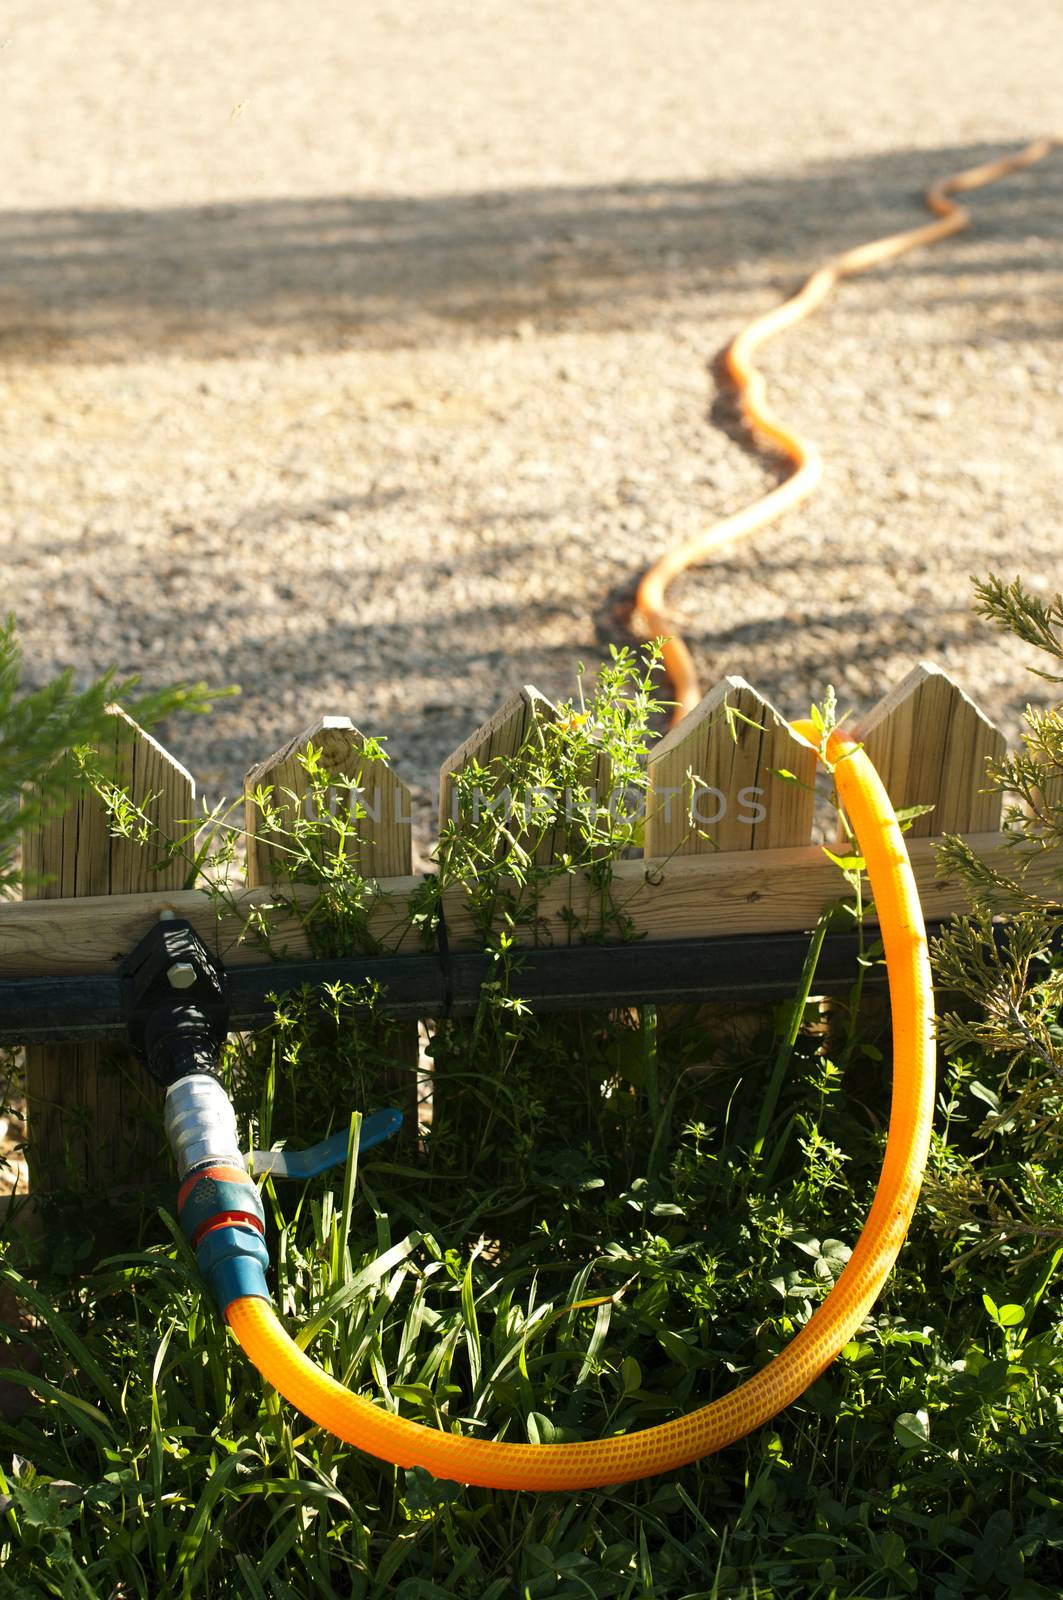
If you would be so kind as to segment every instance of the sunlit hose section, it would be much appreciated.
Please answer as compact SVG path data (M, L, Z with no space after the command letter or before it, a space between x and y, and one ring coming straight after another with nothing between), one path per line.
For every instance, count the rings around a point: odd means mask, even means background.
M1044 137L1014 154L948 176L932 186L924 198L937 220L860 245L827 261L809 277L794 296L747 324L728 346L724 358L725 370L739 396L743 419L750 432L770 450L788 459L792 469L783 482L757 501L666 552L644 573L637 591L634 621L644 639L664 638L663 663L674 703L673 722L681 719L699 703L701 693L692 656L667 616L666 591L676 576L726 546L770 524L808 498L822 479L822 462L817 446L774 415L767 402L764 378L754 364L754 355L764 344L816 311L841 279L886 264L909 251L935 243L969 227L971 215L949 196L984 186L1042 160L1063 141Z
M727 1446L769 1420L806 1390L859 1328L881 1290L905 1238L922 1179L929 1145L934 1093L933 993L923 918L905 845L887 794L867 755L851 741L834 733L826 747L840 796L863 851L879 918L888 969L894 1037L894 1077L887 1151L870 1214L850 1259L829 1296L794 1339L769 1365L735 1390L681 1419L629 1435L592 1442L540 1446L461 1437L405 1421L344 1389L296 1347L265 1300L246 1296L232 1301L226 1314L239 1343L267 1381L308 1417L365 1452L403 1467L422 1466L438 1478L503 1489L558 1490L598 1487L650 1476L682 1465ZM812 723L798 722L793 731L818 747L819 736Z

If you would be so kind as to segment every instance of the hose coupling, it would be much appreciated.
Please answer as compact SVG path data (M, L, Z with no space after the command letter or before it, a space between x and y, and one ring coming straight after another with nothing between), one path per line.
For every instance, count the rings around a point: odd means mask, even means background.
M164 1128L182 1180L195 1168L212 1162L246 1172L246 1161L241 1151L236 1115L224 1087L214 1078L201 1073L193 1073L179 1079L167 1089L164 1113Z
M236 1115L225 1089L215 1078L194 1072L174 1082L167 1091L163 1121L181 1181L177 1208L182 1230L195 1251L198 1268L223 1314L234 1299L250 1296L270 1299L265 1274L270 1260L264 1240L265 1220L261 1197L240 1150Z

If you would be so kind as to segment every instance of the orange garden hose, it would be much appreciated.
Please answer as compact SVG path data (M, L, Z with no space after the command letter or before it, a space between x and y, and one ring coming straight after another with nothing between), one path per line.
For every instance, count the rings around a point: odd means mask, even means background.
M929 1145L934 1093L933 993L925 930L916 886L903 838L886 791L866 754L851 739L834 732L823 754L835 767L835 782L863 853L880 922L889 977L894 1040L894 1070L891 1114L884 1164L869 1216L851 1257L827 1299L779 1355L736 1390L681 1418L633 1434L585 1443L537 1445L484 1440L431 1429L398 1417L348 1390L312 1362L289 1337L266 1299L246 1294L231 1300L225 1313L236 1338L265 1379L308 1417L367 1453L404 1467L422 1466L438 1478L504 1489L568 1490L620 1483L673 1469L729 1445L767 1421L804 1392L852 1337L876 1300L903 1243L919 1191ZM819 735L812 722L797 722L792 731L818 748Z
M834 767L836 785L865 859L881 930L889 976L894 1043L892 1106L883 1167L868 1218L846 1267L825 1301L779 1355L735 1390L684 1417L627 1436L548 1446L485 1440L423 1427L350 1392L314 1364L290 1339L261 1291L234 1295L225 1314L238 1341L265 1378L308 1417L371 1455L404 1467L420 1466L442 1479L503 1489L569 1490L617 1484L672 1469L719 1450L767 1422L806 1390L856 1332L875 1302L905 1240L923 1175L930 1139L934 1092L934 1010L926 936L915 881L895 813L873 765L858 744L835 730L819 754ZM852 249L821 266L791 299L745 326L726 351L726 370L741 396L744 419L757 436L792 462L792 474L766 496L660 557L641 579L636 600L647 638L668 635L664 596L673 577L728 542L759 529L808 497L822 477L817 447L775 418L766 403L764 381L752 359L762 344L816 310L839 280L966 229L970 215L949 196L987 184L1044 158L1058 141L1043 139L1008 157L949 176L929 189L926 201L938 220ZM700 699L693 662L684 642L672 636L664 645L664 664L681 717ZM796 722L793 733L819 748L819 732L811 722Z
M753 434L792 463L793 473L766 495L663 554L642 576L636 595L636 613L644 639L664 638L663 663L674 703L673 722L679 720L698 704L701 694L691 653L667 621L666 590L676 576L722 547L765 526L810 497L822 478L822 460L817 446L776 418L765 400L765 381L752 360L762 345L816 311L841 279L885 264L915 248L933 244L970 226L970 214L949 196L981 187L1044 159L1062 141L1043 137L1013 155L960 171L938 181L926 193L926 203L939 220L874 240L834 257L815 271L793 297L747 324L725 350L724 366L740 398L744 422Z

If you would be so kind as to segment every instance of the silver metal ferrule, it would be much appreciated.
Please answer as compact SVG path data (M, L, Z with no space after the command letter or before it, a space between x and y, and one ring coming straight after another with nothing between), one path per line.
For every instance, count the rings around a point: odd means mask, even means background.
M165 1102L164 1126L181 1178L194 1168L210 1161L246 1169L246 1162L241 1150L235 1113L226 1091L217 1080L204 1074L192 1074L179 1079L168 1088Z

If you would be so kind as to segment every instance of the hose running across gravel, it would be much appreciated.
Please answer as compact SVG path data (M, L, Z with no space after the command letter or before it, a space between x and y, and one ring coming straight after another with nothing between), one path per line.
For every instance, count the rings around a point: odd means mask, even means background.
M836 732L829 739L825 757L835 765L835 782L865 859L879 918L889 976L894 1042L892 1106L884 1164L869 1216L851 1257L826 1300L778 1357L737 1389L682 1418L629 1435L591 1442L540 1446L462 1437L404 1420L349 1391L313 1363L291 1340L266 1299L245 1295L232 1301L225 1312L236 1338L265 1379L307 1416L365 1452L404 1467L422 1466L438 1478L503 1489L568 1490L621 1483L675 1468L723 1448L766 1422L805 1391L859 1328L882 1288L904 1240L922 1180L929 1143L934 1095L933 993L925 930L914 876L892 805L870 760L854 741ZM819 734L811 722L797 722L792 731L818 748Z
M949 175L927 190L926 204L940 219L860 245L831 259L813 273L794 296L747 324L728 346L724 358L725 369L740 397L743 419L753 436L794 464L792 474L762 498L664 553L643 575L637 589L635 619L643 639L664 638L663 662L675 707L672 718L676 723L699 703L701 693L691 652L669 623L666 612L666 592L673 579L720 548L766 526L810 497L822 478L822 460L817 446L778 419L767 404L765 383L752 358L762 345L816 311L841 279L883 265L916 248L932 244L968 228L971 214L949 195L976 189L1043 160L1063 141L1047 137L1035 141L1017 153Z
M933 1110L935 1061L933 992L924 923L907 851L887 793L867 755L855 741L834 731L821 754L833 765L837 788L865 859L888 966L894 1043L892 1106L884 1163L870 1212L850 1259L828 1297L780 1354L735 1390L686 1416L630 1435L591 1442L541 1446L461 1436L409 1422L352 1393L312 1362L291 1340L265 1298L244 1293L226 1306L233 1333L264 1377L306 1415L365 1452L404 1467L422 1466L438 1478L491 1487L522 1490L573 1490L621 1483L676 1468L731 1444L768 1421L806 1390L853 1336L876 1301L906 1236L925 1168ZM767 496L660 557L640 581L637 602L647 638L670 633L664 610L666 588L675 576L723 544L757 530L809 496L820 480L823 468L817 447L774 417L766 403L764 380L752 361L761 344L815 311L839 280L966 229L971 217L949 195L982 186L1045 158L1059 141L1043 138L1014 155L951 175L935 184L925 198L939 220L877 240L837 256L813 273L795 296L744 327L726 351L726 368L741 397L744 419L754 433L793 463L793 473ZM700 696L692 658L682 641L672 636L664 646L664 663L676 703L676 720L697 705ZM792 724L794 733L819 748L818 730L810 722Z

